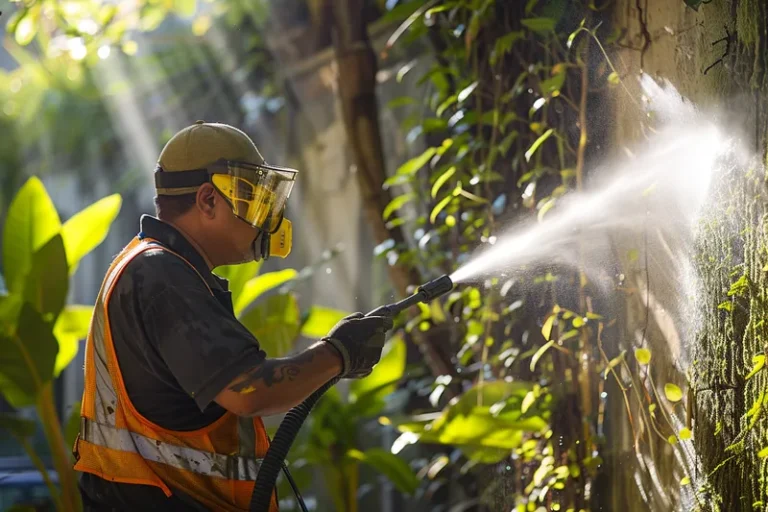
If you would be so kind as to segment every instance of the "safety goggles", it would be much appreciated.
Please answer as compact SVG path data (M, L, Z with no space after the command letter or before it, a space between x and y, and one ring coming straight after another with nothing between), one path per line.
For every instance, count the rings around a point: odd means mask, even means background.
M182 190L187 191L194 190L205 182L210 182L228 203L235 215L252 226L271 236L263 236L267 246L265 256L273 255L281 257L287 256L291 249L292 227L290 221L284 218L285 208L296 178L297 170L270 165L224 160L220 160L203 169L183 171L165 172L160 169L155 174L155 182L158 193L178 193Z

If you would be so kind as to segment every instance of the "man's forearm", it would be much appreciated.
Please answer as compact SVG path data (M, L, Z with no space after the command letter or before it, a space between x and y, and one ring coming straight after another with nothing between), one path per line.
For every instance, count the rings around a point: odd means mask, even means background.
M334 349L321 341L302 352L291 357L268 359L231 383L225 393L231 396L236 394L249 403L248 411L243 411L240 415L263 416L285 412L301 402L317 389L340 373L341 369L341 360Z

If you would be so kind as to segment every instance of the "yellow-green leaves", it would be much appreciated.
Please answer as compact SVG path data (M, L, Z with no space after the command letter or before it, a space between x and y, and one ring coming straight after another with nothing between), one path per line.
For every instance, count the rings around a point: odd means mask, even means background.
M687 428L684 428L680 430L679 435L680 439L683 440L688 440L692 438L692 434L691 430Z
M749 380L762 369L765 365L765 361L766 357L764 354L760 354L753 357L752 361L753 363L753 368L745 378L745 380Z
M395 196L385 208L383 212L383 218L385 221L389 219L393 213L409 202L413 200L416 196L412 193Z
M550 128L541 135L530 147L525 153L526 162L529 162L531 158L539 148L552 134L554 130Z
M116 218L121 208L122 201L120 195L113 194L98 201L74 215L63 224L62 231L62 236L66 252L70 275L74 274L82 257L89 253L105 239L111 225Z
M671 402L675 403L680 401L683 397L682 391L679 386L671 383L667 383L664 388L664 392L667 399Z
M643 348L635 349L635 357L638 363L642 365L649 365L651 358L651 351Z

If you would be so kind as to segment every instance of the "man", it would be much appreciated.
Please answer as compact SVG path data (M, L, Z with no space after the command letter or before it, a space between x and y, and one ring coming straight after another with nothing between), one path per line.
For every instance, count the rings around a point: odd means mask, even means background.
M76 470L83 472L80 483L85 510L135 511L247 510L260 463L270 443L260 417L287 411L334 377L359 378L369 374L380 358L386 331L393 327L390 318L364 317L358 313L342 320L325 338L299 354L283 358L269 358L249 331L235 318L227 282L210 272L215 267L286 255L290 249L290 222L282 217L297 171L267 165L251 139L233 126L200 122L177 133L162 150L155 173L157 217L142 216L140 234L112 261L99 294L86 346L85 379L80 432L75 446ZM273 494L272 511L278 508Z

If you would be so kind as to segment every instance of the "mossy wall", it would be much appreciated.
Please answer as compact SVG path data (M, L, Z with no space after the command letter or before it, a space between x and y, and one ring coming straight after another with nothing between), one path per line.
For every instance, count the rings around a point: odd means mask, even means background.
M768 6L764 0L713 0L694 11L681 0L618 0L614 5L614 23L625 31L620 50L611 55L633 97L641 97L636 78L642 71L657 79L666 79L686 98L699 105L720 107L736 129L743 131L747 148L756 155L756 161L732 166L717 177L693 251L657 233L649 233L646 245L641 231L624 233L617 242L617 255L623 260L626 274L624 332L619 344L630 350L644 341L654 354L652 369L657 388L671 381L690 391L679 405L667 404L673 423L692 427L693 439L673 447L661 439L637 445L629 434L623 403L614 403L609 413L613 419L615 447L612 462L616 477L613 505L616 510L768 510L768 459L759 451L768 446L768 381L768 368L748 376L768 346L768 291L768 233L765 228L767 197L764 166L766 142L766 54ZM613 109L615 120L614 146L630 145L643 139L642 115L632 108L626 92L617 88ZM681 248L691 256L689 269L673 256ZM683 293L691 276L698 282L692 297ZM640 262L628 260L625 255L633 249L641 251ZM643 265L644 250L649 253L649 266Z

